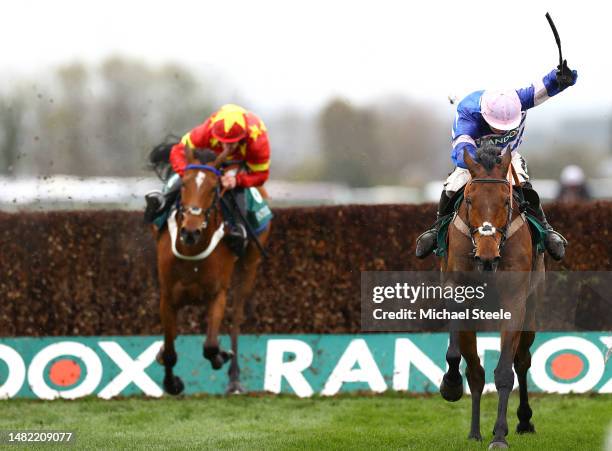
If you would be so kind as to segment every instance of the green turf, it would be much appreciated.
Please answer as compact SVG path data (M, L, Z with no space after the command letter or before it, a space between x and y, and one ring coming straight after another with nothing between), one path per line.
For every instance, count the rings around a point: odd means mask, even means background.
M144 399L138 398L104 401L93 398L75 401L40 401L18 400L0 401L0 430L13 429L63 429L77 431L77 449L197 449L208 448L257 449L485 449L490 439L497 405L496 395L484 396L482 408L482 443L467 442L470 417L470 397L465 397L457 403L447 403L438 396L414 397L392 393L379 396L346 395L332 398L299 399L287 396L257 396ZM605 436L612 424L612 395L541 395L532 397L533 419L537 433L529 436L515 434L517 395L513 393L509 409L510 429L508 440L513 449L570 449L583 450L604 448Z

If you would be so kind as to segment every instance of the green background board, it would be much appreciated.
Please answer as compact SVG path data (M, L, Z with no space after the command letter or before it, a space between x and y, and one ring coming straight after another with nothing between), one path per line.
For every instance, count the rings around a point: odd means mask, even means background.
M315 335L246 335L239 338L239 361L241 369L241 382L248 391L261 392L264 388L268 341L282 339L299 340L308 344L314 353L311 365L302 373L316 394L321 393L326 382L350 343L356 339L363 339L384 379L388 388L392 390L395 359L395 344L397 338L408 338L436 365L444 371L446 367L445 355L448 338L446 333L420 334ZM100 359L103 370L102 379L92 394L97 394L122 371L112 358L100 347L99 342L116 342L133 360L154 343L163 339L159 336L120 336L116 337L57 337L37 338L25 337L0 339L0 345L8 346L18 353L25 363L26 373L24 383L14 397L33 398L37 397L29 385L28 370L35 355L48 346L60 342L78 342L92 349ZM203 336L181 336L175 341L178 357L175 374L181 377L185 385L185 394L207 393L212 394L224 393L228 379L227 375L228 363L219 371L213 371L209 362L202 357ZM532 354L544 343L560 337L577 337L587 340L597 348L597 359L603 361L611 342L612 333L600 332L583 333L539 333L532 348ZM415 393L438 392L438 386L413 365L410 370L408 390ZM484 364L487 384L493 382L493 373L499 353L495 351L486 351ZM160 387L163 377L163 368L153 360L143 371ZM594 392L605 386L609 386L612 375L612 359L607 362L602 376L593 387ZM339 391L370 390L370 386L365 382L345 382ZM125 396L142 394L141 388L130 382L119 394ZM9 374L9 368L0 356L0 387L5 383ZM572 354L580 357L580 351L571 350L554 352L547 365L547 371L555 379L550 370L551 363L558 354ZM44 368L45 380L51 387L60 390L74 388L69 386L63 388L52 385L48 373L54 359ZM588 359L583 358L584 367L575 378L560 382L572 382L583 377L589 369ZM283 377L280 390L285 393L294 393L289 383ZM229 336L222 336L220 340L223 348L227 350L230 346ZM85 366L75 357L65 356L80 364L83 378L86 372ZM530 376L530 391L540 391L544 390L535 384ZM291 353L284 353L283 362L291 361L295 356ZM478 337L495 337L499 335L482 333Z

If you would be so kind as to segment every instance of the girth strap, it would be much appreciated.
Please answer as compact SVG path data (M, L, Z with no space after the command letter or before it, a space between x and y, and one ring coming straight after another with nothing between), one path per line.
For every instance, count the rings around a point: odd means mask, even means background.
M454 219L451 222L456 228L466 236L471 239L470 229L459 215L459 214L455 213Z
M512 235L518 231L521 227L527 223L527 221L524 213L521 213L513 220L508 229L506 237L506 240L510 239Z

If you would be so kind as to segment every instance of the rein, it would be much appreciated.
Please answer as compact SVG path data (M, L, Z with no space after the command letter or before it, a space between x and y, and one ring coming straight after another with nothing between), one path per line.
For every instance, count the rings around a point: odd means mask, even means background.
M220 170L213 166L200 164L190 164L186 166L184 170L203 170L211 172L220 177L222 174Z

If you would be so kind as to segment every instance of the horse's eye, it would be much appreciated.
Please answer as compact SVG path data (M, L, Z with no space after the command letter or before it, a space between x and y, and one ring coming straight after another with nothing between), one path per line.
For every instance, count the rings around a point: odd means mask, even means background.
M469 197L465 199L466 203L466 204L471 205L472 202L471 197L470 199Z

